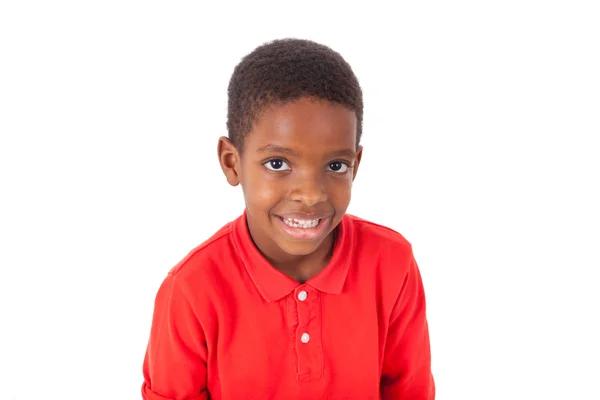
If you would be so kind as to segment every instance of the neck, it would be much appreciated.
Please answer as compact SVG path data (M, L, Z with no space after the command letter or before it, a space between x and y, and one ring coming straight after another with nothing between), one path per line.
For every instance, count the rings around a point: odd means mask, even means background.
M288 256L283 259L273 259L267 258L270 263L276 268L298 282L304 283L318 274L321 270L325 268L329 262L333 253L333 249L335 240L334 231L326 238L316 251L308 255L300 256Z
M257 244L255 238L251 235L254 244L261 253L269 262L274 267L293 279L301 283L304 283L319 273L322 269L326 267L332 257L337 229L328 236L314 252L306 255L292 255L285 253L278 248L266 249L262 249Z

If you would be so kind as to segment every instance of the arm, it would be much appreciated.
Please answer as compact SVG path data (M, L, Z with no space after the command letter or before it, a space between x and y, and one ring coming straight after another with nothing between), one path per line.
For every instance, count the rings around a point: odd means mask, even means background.
M400 293L392 311L384 356L380 388L382 400L435 400L435 386L431 370L431 363L430 346L423 285L416 261L412 258Z
M207 355L207 349L203 329L182 289L173 275L169 274L161 286L156 297L150 337L143 365L144 382L142 388L142 399L147 400L208 400L206 363Z

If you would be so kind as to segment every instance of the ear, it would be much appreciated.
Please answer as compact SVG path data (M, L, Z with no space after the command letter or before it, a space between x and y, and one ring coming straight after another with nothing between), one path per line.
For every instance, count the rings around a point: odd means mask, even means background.
M226 137L219 137L218 146L218 154L219 160L223 173L224 173L229 184L236 187L240 182L240 155L238 151L231 141Z
M352 179L354 182L355 177L356 177L359 165L361 160L363 149L363 147L359 145L357 150L357 154L355 162L353 168L353 175Z

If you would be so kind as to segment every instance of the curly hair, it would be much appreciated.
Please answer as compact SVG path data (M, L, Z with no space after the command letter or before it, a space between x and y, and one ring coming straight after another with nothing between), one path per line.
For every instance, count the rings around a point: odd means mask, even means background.
M360 140L362 132L363 104L362 91L358 81L350 66L339 53L324 45L308 40L287 38L271 41L260 46L244 57L235 68L228 85L228 108L227 121L228 137L241 153L245 136L251 132L253 125L260 113L266 106L293 101L303 97L310 97L343 105L355 113L357 120L357 146Z

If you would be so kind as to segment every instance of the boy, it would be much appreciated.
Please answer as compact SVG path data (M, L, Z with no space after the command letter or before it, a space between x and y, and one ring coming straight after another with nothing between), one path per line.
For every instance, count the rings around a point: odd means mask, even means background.
M144 363L143 398L147 400L334 399L362 399L433 400L435 392L430 366L430 349L423 286L409 243L398 232L345 214L362 153L360 142L363 110L362 92L352 69L339 54L325 46L306 40L286 39L264 44L245 57L235 69L228 88L228 138L219 138L217 155L229 185L242 187L246 205L244 213L190 253L171 270L157 293L151 333Z

